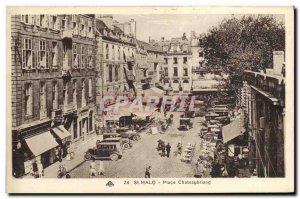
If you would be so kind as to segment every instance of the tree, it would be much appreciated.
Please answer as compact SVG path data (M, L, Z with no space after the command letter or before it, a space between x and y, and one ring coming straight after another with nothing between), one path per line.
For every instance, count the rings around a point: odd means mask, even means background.
M272 16L252 15L254 16L243 16L242 18L238 19L234 17L230 19L224 19L219 26L211 28L208 33L202 37L201 45L203 48L206 60L206 64L209 70L213 72L220 69L230 75L230 89L233 89L235 94L237 88L232 88L232 86L240 85L242 73L247 69L257 71L264 70L272 66L272 61L273 51L285 51L285 29L284 25L280 23Z

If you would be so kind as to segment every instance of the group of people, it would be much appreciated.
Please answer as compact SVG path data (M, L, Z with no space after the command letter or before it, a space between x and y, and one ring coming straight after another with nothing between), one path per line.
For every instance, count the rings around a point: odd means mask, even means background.
M92 177L104 175L104 162L101 160L99 160L98 169L97 171L96 167L96 163L94 159L93 159L90 165L90 177Z
M44 176L44 171L43 166L41 162L42 161L38 161L38 163L35 159L33 163L32 162L31 172L30 172L33 177L35 178L39 178L43 176Z
M163 157L167 156L169 159L170 155L171 147L170 143L167 143L167 145L164 144L166 143L162 140L158 140L158 148L157 146L158 151L162 151L161 152L160 154L162 158Z

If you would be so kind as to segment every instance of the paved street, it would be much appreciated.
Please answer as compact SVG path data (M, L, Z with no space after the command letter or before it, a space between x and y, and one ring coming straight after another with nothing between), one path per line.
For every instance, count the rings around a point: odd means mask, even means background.
M191 164L180 161L181 155L175 156L174 153L177 143L181 141L184 149L187 143L196 144L196 152L199 147L200 139L198 135L200 124L198 123L202 118L198 118L194 119L194 127L187 132L177 130L179 123L179 117L180 113L175 113L173 125L168 130L165 134L158 134L154 135L150 134L142 133L142 140L135 142L132 148L125 151L122 158L116 162L112 161L104 161L105 175L100 177L106 178L110 177L115 178L129 177L134 178L139 178L144 177L146 165L152 165L151 173L151 177L193 177L194 173L194 159ZM170 158L165 157L161 157L156 149L158 139L163 139L171 144L171 154ZM88 161L71 171L71 177L84 178L89 178L89 170L90 162ZM194 157L195 160L196 155Z

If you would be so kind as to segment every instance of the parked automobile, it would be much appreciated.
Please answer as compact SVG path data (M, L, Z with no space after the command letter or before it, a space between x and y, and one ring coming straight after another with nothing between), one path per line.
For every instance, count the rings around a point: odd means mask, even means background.
M95 160L100 159L111 159L112 161L116 161L122 157L121 150L120 152L121 147L119 143L113 142L99 142L96 147L88 149L84 156L85 161L86 160L90 160L95 159Z
M131 139L130 141L128 138L114 137L109 137L111 138L106 138L101 142L114 142L119 143L122 149L128 149L132 147Z
M192 122L190 118L180 118L180 125L178 129L181 130L188 130L192 128Z
M219 121L221 124L226 125L230 123L230 117L226 116L222 116L220 117L216 117L215 119Z
M140 135L135 130L131 130L127 128L120 128L115 131L123 138L127 138L131 140L137 141L137 140L141 139Z
M209 113L205 115L205 119L206 121L213 120L217 117L219 117L219 114L213 113L214 112L209 112Z

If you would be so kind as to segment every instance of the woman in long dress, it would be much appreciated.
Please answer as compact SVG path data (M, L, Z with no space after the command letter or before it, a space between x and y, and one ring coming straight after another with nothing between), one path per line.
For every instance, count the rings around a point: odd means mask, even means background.
M104 175L104 162L100 160L99 162L98 175Z

